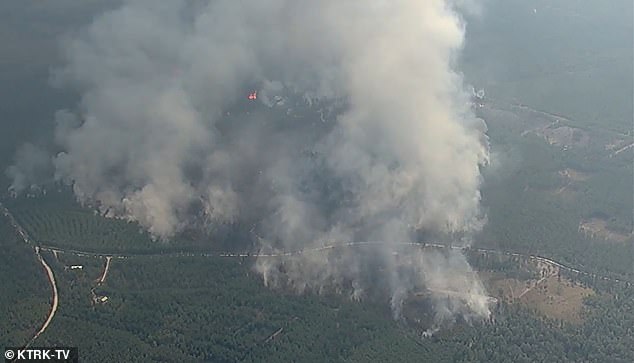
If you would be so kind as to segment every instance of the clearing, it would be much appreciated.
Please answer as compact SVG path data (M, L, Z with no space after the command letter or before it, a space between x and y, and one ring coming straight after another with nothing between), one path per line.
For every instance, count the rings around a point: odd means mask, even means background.
M605 241L609 241L622 243L628 241L632 237L632 233L628 234L618 232L610 229L607 225L607 220L600 218L589 218L591 219L582 220L579 225L579 231L593 238L600 239Z

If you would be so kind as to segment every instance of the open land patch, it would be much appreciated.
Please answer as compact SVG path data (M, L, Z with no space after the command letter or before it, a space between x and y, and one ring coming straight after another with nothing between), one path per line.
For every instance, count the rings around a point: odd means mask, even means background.
M579 231L593 238L594 238L606 241L618 242L620 243L625 242L631 238L632 234L627 234L615 231L610 229L607 224L607 220L600 218L589 218L581 221L579 225Z
M582 286L562 277L554 276L550 276L535 288L531 290L522 297L519 302L533 309L547 317L553 319L559 319L571 323L581 323L584 319L584 299L595 294L592 289Z

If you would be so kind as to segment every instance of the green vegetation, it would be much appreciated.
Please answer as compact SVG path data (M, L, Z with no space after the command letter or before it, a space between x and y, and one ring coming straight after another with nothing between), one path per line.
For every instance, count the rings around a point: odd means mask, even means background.
M407 361L452 362L505 362L509 361L530 362L550 361L567 362L629 362L634 356L634 335L631 330L634 320L634 290L612 285L610 294L602 294L588 301L586 321L580 326L543 318L536 313L517 305L500 304L495 311L495 321L468 325L460 323L443 330L430 338L422 338L407 322L394 322L384 302L352 302L339 296L296 295L266 288L250 268L252 259L195 258L138 258L113 261L105 284L95 290L97 294L110 297L106 304L92 303L90 290L99 274L103 260L60 254L57 262L52 255L46 255L55 271L60 289L61 304L57 316L38 344L48 345L63 344L80 346L81 356L94 361L152 360L233 362L238 361L302 362L319 361L359 362L372 361L399 362ZM64 270L62 266L81 262L85 267L83 271Z
M634 26L632 19L633 5L629 0L618 0L603 2L592 0L575 0L563 1L535 0L530 2L519 0L492 0L486 2L481 15L467 17L467 39L461 67L469 82L481 88L485 88L490 98L508 103L522 103L537 109L563 115L573 120L580 126L592 125L621 132L629 132L632 128L633 98L633 86L632 82L634 57L632 50Z
M618 300L605 297L591 298L588 304L593 307L587 319L581 327L543 319L536 319L531 312L515 306L502 306L497 317L495 324L483 324L471 329L454 329L436 337L447 346L454 346L452 361L459 362L621 362L632 362L634 358L634 335L630 329L634 324L634 292L630 289L622 291Z
M634 335L630 328L634 323L634 290L621 284L596 285L593 281L585 282L604 292L587 301L587 317L581 326L543 318L537 313L517 305L500 304L495 310L495 323L485 322L471 326L461 323L445 329L430 338L420 338L420 329L403 322L394 322L383 301L350 302L341 296L297 295L264 287L259 277L251 269L252 259L195 258L180 257L113 259L106 283L95 290L97 295L110 297L106 304L95 303L91 291L105 264L102 259L59 254L58 258L49 253L43 253L56 274L60 295L60 307L50 327L38 340L37 345L78 345L82 357L90 357L90 361L111 361L138 360L231 362L238 361L339 361L354 362L375 361L492 362L577 361L600 362L630 362L634 354ZM0 276L15 276L14 269L25 273L11 289L17 296L1 302L10 316L4 340L17 345L25 343L45 318L50 297L50 288L31 249L15 237L5 220L2 230L7 251L16 250L15 254L3 254L3 266L15 266ZM510 259L475 258L471 261L482 268L506 272L524 278L535 277L509 263ZM83 264L81 271L64 268L72 264Z
M6 346L18 346L26 343L39 328L47 316L52 293L47 281L44 269L37 260L32 247L26 245L15 235L14 231L6 218L0 214L0 285L3 289L0 293L0 341Z
M400 325L393 321L384 304L354 303L337 296L298 296L268 289L250 270L251 260L176 258L114 260L107 281L96 293L109 296L107 304L92 305L89 291L92 282L99 274L62 270L62 265L70 263L65 255L60 255L60 262L54 265L60 284L61 303L57 318L38 343L47 345L66 344L81 346L81 357L91 357L89 361L112 361L156 359L171 361L206 361L223 362L246 361L364 361L370 360L408 361L412 356L424 360L434 360L436 348L422 344ZM83 258L84 264L95 264L94 259ZM104 346L109 348L104 356Z
M143 254L191 251L224 251L247 250L251 247L249 237L248 227L238 224L215 226L215 230L206 233L199 230L187 230L170 240L154 240L138 223L122 219L108 218L98 213L96 209L79 205L67 186L48 187L47 193L34 193L29 196L23 195L17 198L6 198L3 202L9 208L16 219L38 243L48 246L104 253L138 253Z
M459 322L423 339L419 336L421 327L408 321L393 321L384 301L351 302L340 296L298 295L266 288L251 269L252 259L193 258L177 257L114 259L106 283L93 291L110 298L106 304L96 303L91 291L103 267L103 259L43 253L58 278L61 305L51 325L35 345L79 346L81 358L87 361L260 362L316 361L365 362L634 362L634 287L566 273L562 275L594 289L597 294L585 299L583 322L573 323L547 318L529 305L500 303L495 309L494 320L470 325ZM493 165L486 169L482 200L489 222L477 239L476 246L550 257L582 270L634 281L633 199L632 194L633 167L632 152L612 153L632 141L632 1L599 2L594 0L554 1L491 0L480 18L468 18L467 41L461 67L470 83L486 90L486 105L477 112L488 122L494 156ZM32 52L55 53L52 39L65 31L65 23L81 24L90 20L93 9L113 6L96 0L79 11L42 16L41 2L28 0L28 5L7 2L0 14L0 36L9 53L0 62L2 84L12 85L1 90L0 169L10 166L15 149L25 141L46 144L52 131L53 112L76 103L74 95L47 87L49 67L57 61ZM174 243L154 241L136 223L106 218L74 202L68 190L54 191L43 196L8 199L4 202L37 243L98 252L150 253L179 250L230 249L242 242L241 237L225 237L226 244L201 242L196 236L179 236ZM19 239L5 218L0 216L0 340L6 346L25 344L41 326L50 307L51 291L44 272L32 249ZM535 278L538 272L525 269L518 259L470 255L470 262L479 269L524 281ZM574 128L571 140L550 145L545 140L559 129ZM584 221L596 220L594 233L579 231ZM21 23L37 25L33 32L16 32ZM82 271L65 269L70 264L83 264ZM0 172L1 185L9 184L4 173ZM66 10L78 4L65 0Z
M478 112L488 121L493 153L493 166L485 172L485 183L482 191L484 207L488 217L488 223L477 239L480 246L551 257L571 265L603 274L634 277L634 247L632 235L632 218L633 202L632 191L633 169L631 161L631 153L611 158L604 146L619 134L595 128L583 129L590 136L586 145L572 145L566 150L556 145L549 145L539 133L544 126L555 121L551 117L493 104L485 107ZM605 222L605 230L593 234L581 230L582 222L596 217ZM567 126L566 122L560 121L558 126ZM617 240L611 237L608 232L618 236Z
M140 252L158 249L161 245L153 240L135 223L103 217L88 208L84 208L73 202L73 198L69 193L61 192L50 192L45 195L35 198L21 197L17 199L7 200L5 203L16 219L29 233L40 244L95 251L108 251L113 253L122 251L135 252Z

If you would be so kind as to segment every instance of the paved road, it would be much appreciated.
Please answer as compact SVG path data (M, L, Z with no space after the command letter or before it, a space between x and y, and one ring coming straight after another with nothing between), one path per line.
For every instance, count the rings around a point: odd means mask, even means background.
M108 257L122 259L130 258L149 257L192 257L196 256L207 257L270 257L275 258L321 252L338 248L355 248L376 245L383 245L397 247L433 248L459 250L468 250L475 251L486 254L492 254L519 257L541 262L546 264L575 274L588 276L593 278L620 283L623 282L630 286L633 282L596 274L568 266L558 261L545 257L537 255L528 255L514 252L480 248L474 248L462 246L456 246L438 243L409 242L395 243L387 243L379 241L357 241L353 242L335 243L320 247L293 251L289 251L266 253L206 253L184 252L144 254L99 253L42 245L40 244L41 249L57 253L70 253L78 256L91 257ZM3 211L4 215L10 219L12 225L21 236L26 243L34 244L29 238L27 233L17 222L9 211L0 202L0 207Z
M552 259L537 255L529 255L513 252L462 246L458 246L436 243L422 243L412 242L390 243L375 241L360 241L356 242L335 243L319 247L294 251L288 251L265 253L229 253L225 252L209 253L183 252L144 254L135 254L99 253L41 245L41 249L57 253L67 253L82 257L107 257L120 259L143 258L174 257L211 257L244 258L250 257L255 258L279 258L314 253L318 253L339 248L360 248L372 246L382 245L395 248L401 247L445 249L467 251L473 251L490 255L501 255L524 258L530 260L543 263L547 265L579 275L583 275L606 281L610 281L619 283L623 282L629 285L633 282L615 278L599 275L571 267Z
M59 296L56 281L52 270L43 257L40 252L41 248L38 246L33 244L25 229L22 228L7 208L0 202L0 210L2 210L3 215L8 218L12 226L21 238L23 242L34 247L35 253L38 260L42 265L46 271L48 280L52 290L52 305L46 320L38 331L26 345L25 348L28 348L49 326L57 310L59 302Z
M438 243L419 243L413 242L389 243L378 241L362 241L335 243L319 247L294 251L286 251L265 253L261 252L255 253L230 253L224 252L212 253L180 252L169 253L143 254L100 253L42 245L36 243L28 235L26 231L16 220L7 208L0 202L0 209L9 220L13 227L25 243L34 246L38 259L46 269L53 292L53 304L48 317L41 329L30 341L29 346L48 327L57 309L58 303L58 297L56 284L53 273L42 257L39 251L49 251L55 253L71 254L82 257L98 257L107 259L105 270L98 283L102 283L107 274L111 259L151 258L164 257L213 257L236 258L277 258L324 252L338 248L358 248L381 245L395 248L402 247L448 249L453 250L472 251L492 255L503 255L528 259L577 274L619 283L623 282L630 286L632 282L595 274L568 266L552 259L536 255L529 255L513 252L462 246L456 246Z
M35 249L38 259L46 270L49 282L52 288L53 296L52 304L48 316L46 320L40 329L24 347L27 348L47 329L53 318L56 312L58 307L59 299L57 287L55 278L52 270L41 255L39 247L36 246Z

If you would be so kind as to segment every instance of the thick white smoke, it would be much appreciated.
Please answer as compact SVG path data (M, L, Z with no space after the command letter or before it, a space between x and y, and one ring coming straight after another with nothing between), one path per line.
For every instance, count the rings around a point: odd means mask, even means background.
M298 290L340 289L360 298L371 286L361 275L376 267L382 275L397 317L405 297L417 289L432 286L434 291L461 291L472 297L465 305L481 317L489 312L481 301L484 291L461 254L438 255L435 259L418 252L405 258L393 252L395 242L411 241L421 232L466 240L482 223L479 207L480 168L489 158L484 124L468 109L469 94L451 64L462 46L464 29L454 9L460 3L447 0L373 0L357 1L237 0L179 1L130 0L119 9L102 15L66 43L67 66L56 76L81 90L82 98L78 113L58 113L57 143L64 151L53 158L57 177L72 183L80 201L95 203L112 214L136 220L156 236L168 238L189 225L193 214L203 215L208 225L246 220L256 225L263 251L297 250L318 247L333 241L384 240L383 246L363 255L352 249L340 251L339 255L313 253L286 259L260 258L255 265L267 284L289 284ZM261 90L257 106L244 100L253 87ZM461 304L443 304L438 312L464 310Z

